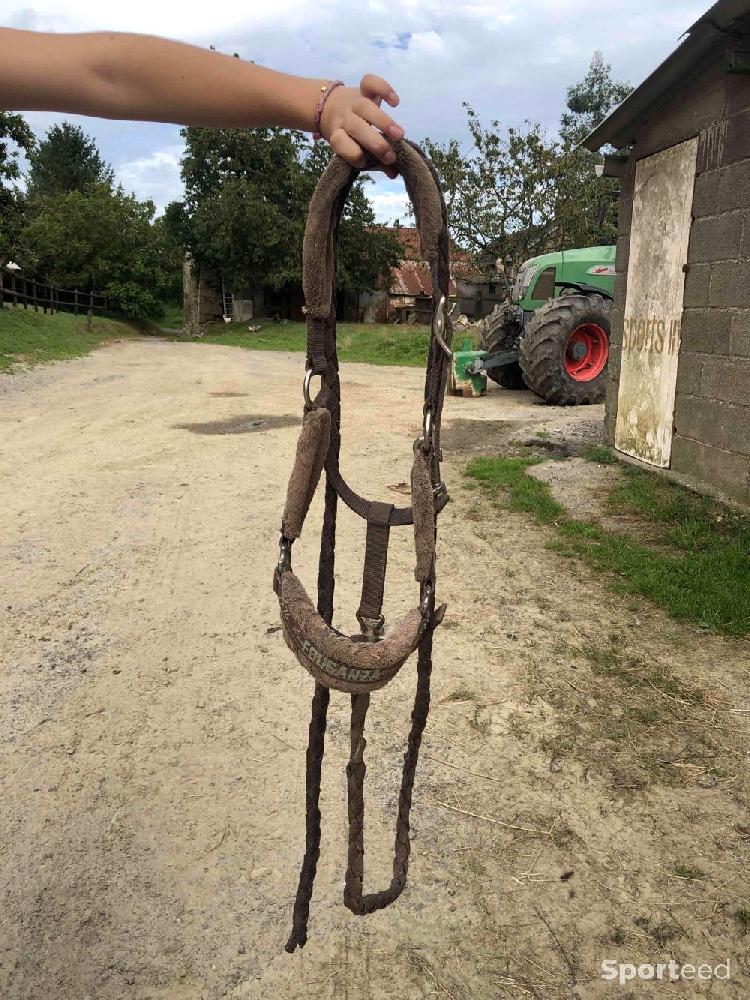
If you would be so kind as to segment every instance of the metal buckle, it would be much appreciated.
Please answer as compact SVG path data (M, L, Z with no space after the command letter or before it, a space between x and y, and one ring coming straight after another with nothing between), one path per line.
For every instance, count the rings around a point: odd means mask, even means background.
M376 642L381 638L384 632L384 628L385 620L382 614L377 619L366 617L358 612L356 616L360 626L362 634L367 641Z
M291 553L292 541L284 536L281 536L279 544L279 557L276 569L276 573L280 575L285 572L291 570Z
M436 310L433 317L432 328L432 332L433 336L447 356L451 359L453 358L453 352L444 339L444 334L446 326L446 299L443 294L440 299Z
M447 487L444 481L440 481L437 485L433 486L433 501L436 505L441 501L444 495L447 495Z

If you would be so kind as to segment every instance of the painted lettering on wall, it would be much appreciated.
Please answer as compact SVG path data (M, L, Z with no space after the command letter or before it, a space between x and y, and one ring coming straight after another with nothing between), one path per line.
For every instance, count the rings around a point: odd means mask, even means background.
M662 354L677 354L679 348L681 323L680 319L673 319L669 320L655 316L650 317L634 316L625 319L623 341L622 348L623 352L644 352Z

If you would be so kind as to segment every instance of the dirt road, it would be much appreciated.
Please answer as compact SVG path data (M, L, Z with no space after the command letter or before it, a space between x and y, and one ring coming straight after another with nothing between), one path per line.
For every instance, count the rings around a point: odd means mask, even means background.
M271 582L281 507L299 425L301 357L150 340L116 343L86 358L0 379L1 466L0 877L0 996L5 1000L284 998L429 998L659 996L668 987L602 982L603 960L731 963L731 982L674 984L671 996L748 996L748 937L737 914L750 903L746 757L737 742L750 687L748 648L675 624L656 609L624 599L545 547L544 529L484 506L461 482L466 453L546 430L557 437L596 436L601 409L561 410L542 406L530 394L493 391L483 400L447 400L445 420L446 477L454 501L440 518L439 596L450 608L436 643L433 707L416 784L410 885L396 906L363 921L342 908L348 701L333 697L323 784L323 844L306 950L291 957L284 952L304 835L304 751L312 683L283 645ZM562 751L556 741L574 712L614 718L620 708L588 693L597 676L583 649L611 642L700 688L703 701L674 725L712 727L722 768L689 764L685 783L614 780L612 767ZM402 502L412 440L419 430L421 371L345 364L343 471L365 495ZM365 885L377 889L387 882L400 765L415 679L409 666L373 700L369 720ZM353 627L364 545L363 525L346 510L340 514L336 625ZM385 611L391 621L416 600L409 532L393 532ZM305 536L295 547L295 567L312 590L320 496ZM672 696L654 688L655 706Z

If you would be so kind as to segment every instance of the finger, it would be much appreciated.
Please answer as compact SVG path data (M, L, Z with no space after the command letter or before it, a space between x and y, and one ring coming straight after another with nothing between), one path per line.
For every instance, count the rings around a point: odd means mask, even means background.
M379 97L387 102L390 106L395 107L399 104L399 96L388 82L381 77L371 74L366 74L362 79L360 83L360 90L362 95L373 100Z
M395 161L396 155L391 146L381 133L372 127L362 118L350 111L344 119L344 127L349 136L358 143L365 152L370 152L382 163L389 165Z
M353 139L349 135L343 128L337 128L331 135L329 143L333 151L353 166L362 169L366 163L366 157L360 145Z
M356 114L391 138L398 140L403 139L404 131L389 115L384 112L371 100L364 97L354 102L352 109Z

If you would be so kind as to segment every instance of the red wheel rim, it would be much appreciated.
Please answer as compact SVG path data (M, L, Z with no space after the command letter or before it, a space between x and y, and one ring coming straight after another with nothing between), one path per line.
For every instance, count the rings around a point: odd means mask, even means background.
M596 323L585 323L577 327L571 334L566 345L564 359L566 372L574 381L585 382L593 380L603 371L607 363L609 350L608 338L604 329Z

